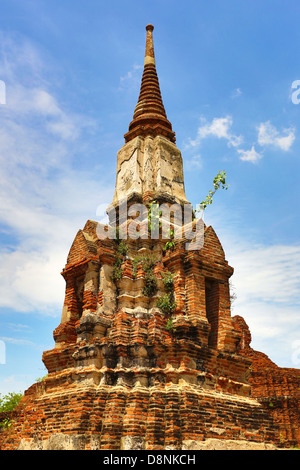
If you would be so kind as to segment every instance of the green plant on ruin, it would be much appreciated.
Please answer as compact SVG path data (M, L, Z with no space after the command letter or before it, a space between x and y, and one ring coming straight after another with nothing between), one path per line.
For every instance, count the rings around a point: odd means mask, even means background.
M146 297L151 297L156 293L157 289L157 282L156 278L154 274L149 272L146 272L145 282L146 280L145 286L144 286L142 291L143 295L148 296Z
M137 255L133 260L132 262L133 266L133 273L134 277L136 277L139 264L142 264L143 270L146 272L152 272L153 267L154 267L158 260L157 257L153 254L140 254L142 255Z
M168 232L167 237L171 240L168 240L165 244L163 248L165 251L170 250L171 250L175 247L174 236L174 228L170 228Z
M140 262L139 257L135 257L132 262L133 269L132 273L133 271L133 277L136 278L138 266Z
M156 306L162 310L166 315L169 315L175 310L176 306L176 302L174 298L174 282L175 274L170 273L172 272L167 271L167 272L163 274L163 281L166 292L166 294L162 295L157 301ZM170 327L171 323L169 321L168 327L170 330Z
M175 310L176 306L176 302L174 301L173 292L170 292L163 295L157 300L156 305L156 306L162 310L162 312L166 314L167 315L169 315Z
M6 395L1 395L0 393L0 412L12 412L19 404L23 396L23 394L21 393L11 392ZM8 417L7 417L0 422L0 428L7 429L9 429L12 425L12 419Z
M118 237L116 240L117 245L116 260L114 264L112 276L112 279L115 281L121 279L123 272L122 268L123 258L127 254L128 250L128 246L126 244L124 240L120 240Z
M128 252L128 247L124 240L122 240L118 242L118 244L117 253L121 255L122 256L126 256L126 255Z
M133 273L134 277L136 277L138 265L142 264L143 269L145 272L145 285L142 292L144 296L151 297L154 295L157 290L157 281L156 277L153 272L154 267L157 262L156 255L139 255L134 258L133 263Z
M149 204L148 217L148 232L151 234L153 230L153 233L157 233L158 230L161 230L162 225L161 220L162 212L159 208L159 204L154 200ZM171 249L173 249L175 245L174 238L174 228L170 228L166 237L170 239L165 244L163 248L165 251Z
M46 376L36 378L35 381L39 383L43 382L48 376L48 374L44 375Z
M174 282L175 274L174 274L169 271L168 271L162 275L164 286L167 292L169 293L174 291Z
M23 394L21 393L11 392L6 395L1 395L0 393L0 412L8 412L13 411L15 407L19 404L23 396Z
M9 418L4 419L1 423L0 421L0 428L7 429L9 429L12 425L12 420Z
M208 195L206 197L195 209L195 213L204 211L208 205L211 205L213 201L213 197L217 190L221 187L226 190L227 190L229 186L226 182L226 173L223 169L223 171L219 171L218 173L213 180L213 187L214 189L209 191Z
M174 328L174 326L172 318L168 318L166 326L167 331L168 330L173 330Z
M148 231L151 235L152 230L154 234L157 230L161 228L161 222L160 218L162 214L162 213L159 209L159 204L154 200L149 204L148 217Z
M112 279L115 281L121 279L123 272L121 265L122 265L122 258L118 253L116 256L116 260L114 265L112 275Z

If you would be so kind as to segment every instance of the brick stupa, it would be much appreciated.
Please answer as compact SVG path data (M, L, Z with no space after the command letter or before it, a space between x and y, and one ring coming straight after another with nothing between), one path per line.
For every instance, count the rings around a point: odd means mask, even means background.
M204 448L209 443L212 448L226 448L233 443L238 447L261 448L278 443L279 432L265 406L252 396L249 382L251 360L240 353L242 332L240 324L231 318L229 280L234 270L226 260L222 246L212 227L204 227L204 243L200 250L187 250L185 239L174 239L171 248L166 250L164 238L153 239L144 237L121 239L100 239L97 234L97 222L88 220L83 230L79 230L72 245L62 274L66 282L65 298L60 325L54 331L55 348L43 353L43 361L48 371L47 377L27 390L11 432L1 447L5 449L191 449ZM152 34L154 26L148 25L144 69L139 99L122 148L118 153L116 187L112 203L108 210L112 225L118 221L120 202L126 198L129 209L133 204L142 203L147 207L155 200L160 204L177 204L182 207L188 203L185 193L181 153L175 143L175 134L165 112L156 71ZM129 222L125 221L121 228L126 232Z

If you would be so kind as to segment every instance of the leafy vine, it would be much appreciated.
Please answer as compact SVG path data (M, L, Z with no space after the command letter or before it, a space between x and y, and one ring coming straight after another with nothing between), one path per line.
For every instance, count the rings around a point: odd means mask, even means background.
M213 180L213 185L214 189L209 191L208 195L206 197L195 209L195 213L204 211L208 205L211 205L213 201L213 197L217 190L221 187L226 190L227 190L229 186L226 182L226 172L223 170L221 173L220 170Z

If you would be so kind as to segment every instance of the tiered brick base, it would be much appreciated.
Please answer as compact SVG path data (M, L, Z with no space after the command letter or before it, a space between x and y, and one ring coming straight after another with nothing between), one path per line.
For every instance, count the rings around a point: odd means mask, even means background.
M73 384L33 396L27 395L27 403L12 431L5 448L34 449L57 449L61 448L84 449L146 449L150 450L171 449L182 449L193 442L194 447L200 442L211 438L249 441L261 443L274 441L274 430L267 413L257 401L249 398L233 396L192 386L182 381L182 383L145 387L139 384L132 388L117 385L113 386L105 385L99 387L88 385L80 386Z
M48 448L109 449L172 449L195 448L210 439L255 443L278 443L279 435L266 408L250 396L249 374L251 361L236 352L242 334L231 319L228 280L233 271L226 261L220 242L211 227L206 228L204 247L199 251L186 251L184 240L177 241L172 250L163 251L164 240L126 240L126 250L120 250L120 244L113 240L99 240L96 235L96 223L88 221L83 231L79 231L71 248L63 275L66 280L66 293L61 325L54 331L55 348L42 354L49 373L44 381L31 387L26 393L17 419L3 438L2 449ZM163 278L166 273L174 275L173 288L177 307L167 314L157 308L157 300L167 293ZM141 259L152 259L151 278L155 280L155 287L149 296L147 289L147 273ZM121 269L113 281L116 266Z

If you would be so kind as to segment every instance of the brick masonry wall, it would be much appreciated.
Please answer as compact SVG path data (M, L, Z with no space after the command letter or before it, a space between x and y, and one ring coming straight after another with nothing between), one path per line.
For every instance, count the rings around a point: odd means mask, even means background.
M249 379L249 383L251 384L252 396L258 399L268 411L278 425L281 443L282 445L291 446L300 446L300 370L292 368L281 368L271 361L268 356L261 352L253 350L250 346L251 340L251 334L245 320L239 316L233 317L236 328L240 329L242 334L239 349L239 353L251 360L252 364L252 370Z
M206 228L204 248L200 251L186 251L184 241L178 241L172 250L163 251L163 240L127 240L127 253L120 255L115 240L100 241L95 234L96 223L89 220L83 230L78 232L70 251L66 266L62 273L66 281L66 293L61 323L54 331L55 348L43 353L43 360L48 370L48 377L40 384L33 385L26 393L17 418L2 442L2 449L12 449L28 445L38 448L47 447L55 435L65 435L74 438L72 445L78 448L116 449L137 447L151 449L182 448L188 440L198 442L211 438L278 443L278 428L273 422L269 408L250 396L249 379L251 360L237 349L245 336L239 325L230 316L229 279L233 271L227 262L219 240L211 227ZM156 306L157 299L166 293L162 275L169 272L174 275L174 293L177 308L167 315ZM157 257L151 272L156 281L156 290L150 295L144 292L147 281L146 268L140 263L134 273L134 261L140 254ZM115 264L121 258L121 275L112 280ZM172 319L172 328L167 326Z
M4 449L14 449L21 442L33 442L37 448L54 434L62 433L84 438L84 448L113 449L121 449L128 438L139 440L141 448L152 450L159 450L168 447L180 449L184 441L191 440L200 441L211 438L249 440L255 442L276 442L274 427L270 425L268 412L255 401L248 398L235 398L231 396L203 390L196 390L186 384L176 385L171 383L165 386L160 385L150 388L139 385L133 388L119 386L87 387L66 386L58 392L28 397L26 405L20 412L19 418L7 436Z

